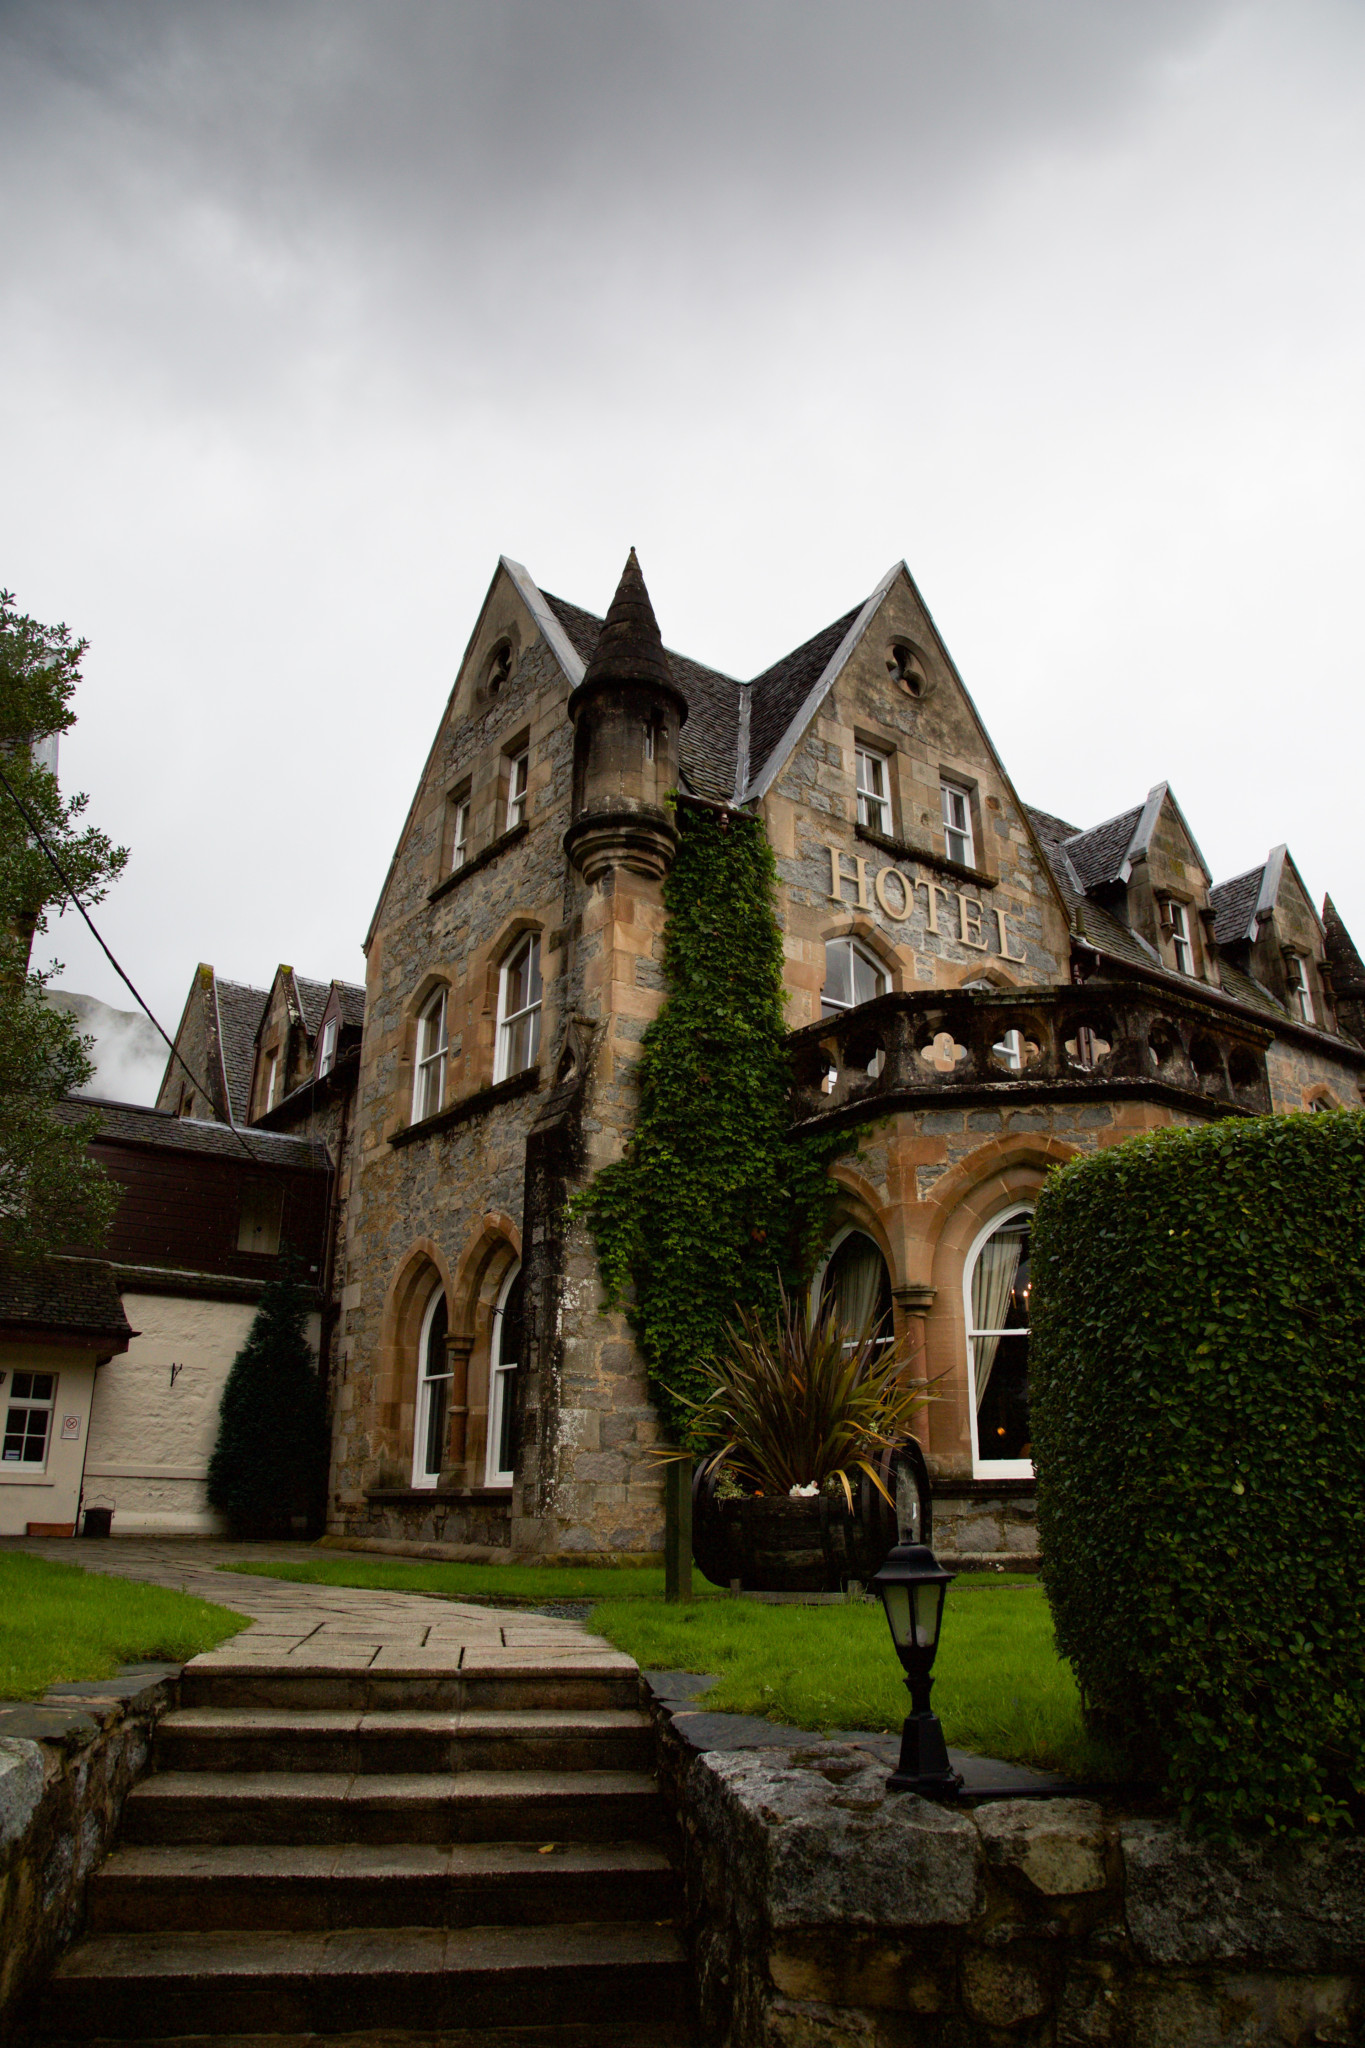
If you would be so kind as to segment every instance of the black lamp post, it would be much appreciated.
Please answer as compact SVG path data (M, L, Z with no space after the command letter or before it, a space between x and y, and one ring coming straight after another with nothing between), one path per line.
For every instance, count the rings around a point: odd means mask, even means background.
M941 1568L926 1544L900 1543L890 1553L872 1582L881 1599L911 1697L911 1711L904 1721L899 1766L887 1782L889 1791L912 1791L931 1798L955 1799L962 1789L962 1776L951 1769L941 1724L930 1706L931 1670L937 1647L947 1586L956 1575Z

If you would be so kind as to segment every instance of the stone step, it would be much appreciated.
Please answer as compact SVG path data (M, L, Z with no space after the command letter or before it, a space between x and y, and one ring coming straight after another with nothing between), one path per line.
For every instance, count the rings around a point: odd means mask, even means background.
M649 1769L655 1757L649 1718L637 1709L394 1709L379 1711L212 1707L179 1708L163 1717L155 1740L158 1769L257 1772L271 1770L370 1773L532 1769L574 1772L586 1769Z
M667 1920L677 1907L677 1881L663 1851L644 1843L500 1842L458 1845L224 1846L193 1847L155 1844L118 1848L95 1875L88 1891L88 1926L95 1933L182 1932L256 1928L324 1931L350 1927L503 1925L602 1920Z
M675 1928L638 1922L507 1927L345 1929L329 1932L207 1932L93 1936L77 1944L60 1962L41 2002L37 2032L41 2035L145 2041L176 2035L336 2033L340 2030L419 2030L513 2028L522 2020L545 2026L623 2021L687 2011L690 1972Z
M192 1660L183 1670L180 1695L182 1707L271 1708L376 1712L397 1709L421 1711L486 1710L629 1710L641 1705L639 1674L635 1661L619 1653L595 1651L549 1658L511 1650L468 1650L456 1671L446 1655L415 1655L341 1663L323 1652L315 1664L296 1654L287 1661L258 1654L233 1654L231 1645Z
M459 1842L660 1841L666 1830L666 1815L653 1778L642 1771L545 1772L520 1770L386 1775L321 1772L160 1772L140 1781L125 1803L121 1840L127 1844L451 1844Z

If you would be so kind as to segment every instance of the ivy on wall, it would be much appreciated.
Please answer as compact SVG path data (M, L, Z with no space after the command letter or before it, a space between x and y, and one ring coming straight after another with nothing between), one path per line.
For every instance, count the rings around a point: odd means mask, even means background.
M610 1307L625 1304L670 1435L686 1443L690 1413L682 1396L698 1399L708 1390L698 1365L717 1351L737 1303L771 1317L781 1294L805 1285L826 1237L835 1189L827 1165L850 1144L846 1134L796 1135L790 1128L782 941L774 909L776 865L761 819L679 808L679 852L664 888L666 1000L643 1040L638 1119L624 1158L602 1170L574 1206L592 1231Z

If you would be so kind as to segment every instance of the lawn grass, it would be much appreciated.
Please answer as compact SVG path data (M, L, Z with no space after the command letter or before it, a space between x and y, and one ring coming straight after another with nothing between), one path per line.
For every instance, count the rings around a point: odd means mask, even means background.
M897 1729L909 1702L879 1605L775 1606L730 1597L697 1577L698 1599L686 1606L664 1603L662 1566L462 1565L330 1554L300 1561L235 1564L222 1569L297 1581L429 1593L453 1599L594 1600L590 1626L646 1667L720 1674L705 1704L808 1729ZM983 1573L961 1576L949 1590L933 1698L951 1744L1002 1759L1089 1778L1114 1776L1118 1766L1085 1734L1074 1676L1056 1651L1047 1601L1036 1579Z
M620 1566L522 1565L484 1565L414 1561L383 1556L322 1554L294 1561L253 1561L220 1565L222 1571L306 1583L355 1586L392 1591L422 1592L452 1599L480 1598L536 1601L623 1598L663 1600L664 1571L661 1563Z
M55 1683L109 1678L124 1663L161 1660L180 1663L248 1627L250 1618L185 1594L152 1585L86 1571L76 1565L0 1550L0 1700L36 1699Z

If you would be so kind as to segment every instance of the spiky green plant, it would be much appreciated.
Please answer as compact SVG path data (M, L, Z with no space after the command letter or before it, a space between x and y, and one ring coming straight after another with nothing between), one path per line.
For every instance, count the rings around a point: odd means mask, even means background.
M881 1338L874 1320L855 1331L840 1320L832 1300L814 1314L805 1302L792 1303L784 1292L776 1316L769 1323L756 1311L737 1305L738 1325L727 1324L721 1354L699 1368L710 1387L700 1400L687 1400L695 1423L688 1435L701 1443L703 1470L722 1469L755 1491L779 1496L836 1478L852 1510L851 1473L863 1472L893 1506L876 1465L882 1453L902 1445L911 1434L912 1419L933 1396L925 1384L908 1379L906 1348ZM691 1453L660 1451L664 1459Z

